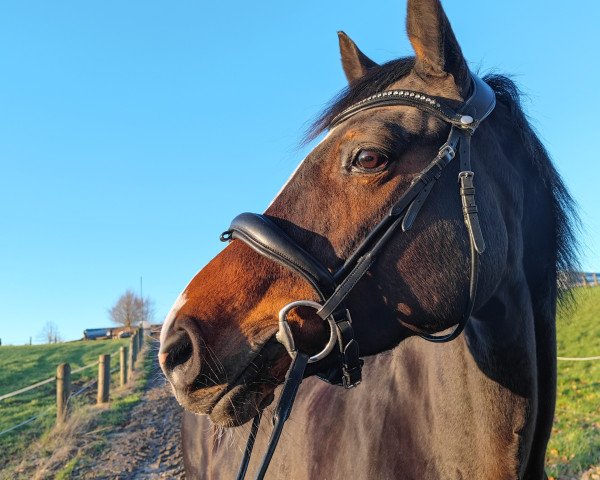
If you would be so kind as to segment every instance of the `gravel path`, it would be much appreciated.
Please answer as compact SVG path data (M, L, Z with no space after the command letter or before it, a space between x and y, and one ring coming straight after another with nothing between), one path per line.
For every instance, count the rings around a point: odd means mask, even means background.
M96 455L92 464L88 463L73 472L72 478L81 479L117 479L121 480L146 479L185 479L184 474L180 443L181 408L177 403L161 375L151 381L139 404L132 411L129 423L122 429L110 435L108 439L108 446Z

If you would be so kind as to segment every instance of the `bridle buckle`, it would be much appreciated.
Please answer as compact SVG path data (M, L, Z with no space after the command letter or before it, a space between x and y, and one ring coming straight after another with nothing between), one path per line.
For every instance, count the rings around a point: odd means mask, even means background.
M444 157L449 156L448 161L452 160L455 157L456 153L455 149L448 143L446 143L439 149L438 153L438 157L439 159L443 159Z

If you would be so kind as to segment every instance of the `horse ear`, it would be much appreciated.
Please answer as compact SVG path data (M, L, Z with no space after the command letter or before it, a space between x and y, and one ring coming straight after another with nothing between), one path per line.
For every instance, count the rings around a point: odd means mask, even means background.
M349 84L359 79L365 75L369 69L377 66L377 63L368 58L342 30L338 32L339 43L342 65Z
M451 73L462 97L467 96L470 85L470 74L462 52L439 0L409 0L407 7L407 32L416 55L415 71L424 76L443 77Z

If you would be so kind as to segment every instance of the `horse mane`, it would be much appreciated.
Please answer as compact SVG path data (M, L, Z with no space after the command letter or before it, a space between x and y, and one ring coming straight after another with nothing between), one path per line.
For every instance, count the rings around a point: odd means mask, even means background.
M577 271L579 264L579 245L577 239L579 220L576 210L576 205L561 177L555 168L546 149L532 127L521 105L521 93L518 87L509 77L498 74L488 74L482 78L496 93L497 101L505 106L527 152L531 167L537 174L550 200L551 212L554 222L554 249L555 266L553 270L555 279L562 273ZM364 76L341 90L329 103L308 129L303 140L304 145L315 139L326 130L334 117L353 104L370 96L383 91L390 85L409 74L414 65L414 57L403 57L370 69ZM568 284L558 283L558 300L569 300Z
M489 74L483 77L496 93L497 101L507 108L512 122L521 138L522 144L528 153L527 157L547 193L550 200L551 211L554 222L555 267L554 272L556 279L562 273L568 273L578 270L579 264L579 245L577 235L579 228L580 220L576 208L576 203L555 167L546 149L535 132L522 108L521 101L521 93L517 85L509 77L499 74ZM571 291L567 282L558 282L558 300L569 300Z

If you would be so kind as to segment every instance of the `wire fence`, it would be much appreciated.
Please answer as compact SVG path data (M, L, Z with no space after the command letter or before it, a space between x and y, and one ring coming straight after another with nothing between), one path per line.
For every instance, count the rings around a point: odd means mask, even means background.
M0 431L0 437L29 424L53 411L57 411L57 422L61 417L58 410L64 410L64 416L66 417L69 404L71 404L73 399L82 395L92 387L97 386L106 390L103 394L98 396L98 403L103 403L101 397L107 401L110 384L110 376L121 370L120 380L123 385L134 368L133 366L137 360L138 354L143 345L143 328L131 337L129 351L124 347L111 354L101 355L99 360L70 371L70 367L67 368L68 376L66 380L68 396L61 401L57 393L57 405L50 405L38 413L10 427ZM72 375L100 365L104 356L108 357L119 356L119 365L106 372L99 366L98 377L83 384L75 392L70 392L70 379ZM57 387L51 390L55 394L63 389L65 380L56 375L20 389L1 395L0 401L5 400L55 382ZM108 373L107 383L102 377ZM129 373L126 369L129 362ZM61 364L61 367L69 364Z
M0 432L0 436L1 436L28 424L34 421L44 415L50 412L50 410L54 407L50 407L48 408L42 412L28 419Z
M44 380L36 383L15 391L0 396L0 401L10 398L15 396L29 391L42 386L56 381L57 378L56 375ZM96 361L89 364L76 369L71 371L71 374L75 374L85 370L92 367L97 366L99 362ZM118 353L117 351L112 354Z
M54 410L55 406L53 405L48 407L41 412L7 429L0 431L0 436L1 436L28 424L45 415ZM78 397L91 388L98 384L98 379L92 379L75 392L71 393L67 399L68 403L71 403L71 399ZM77 369L71 372L71 374L80 372L84 370L98 365L99 361L97 361ZM115 367L109 372L112 374L118 372L120 367ZM23 389L20 391L12 392L13 396L28 390ZM38 386L49 383L48 381L44 381L34 385ZM53 377L49 380L55 381L57 377ZM8 396L6 396L1 399L5 398L11 398ZM33 389L28 387L29 390Z

